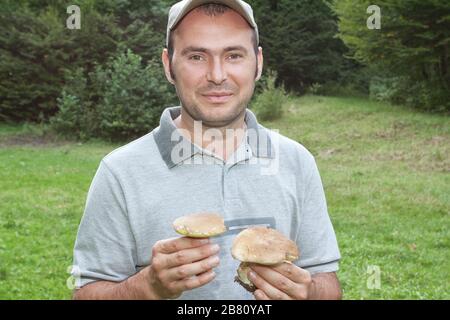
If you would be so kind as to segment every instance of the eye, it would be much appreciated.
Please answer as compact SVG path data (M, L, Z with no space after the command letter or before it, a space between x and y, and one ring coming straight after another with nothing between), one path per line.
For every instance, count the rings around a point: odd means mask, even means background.
M193 55L189 57L189 60L200 61L204 60L203 59L203 57L199 55Z
M232 60L237 60L243 57L242 55L238 54L232 54L228 57Z

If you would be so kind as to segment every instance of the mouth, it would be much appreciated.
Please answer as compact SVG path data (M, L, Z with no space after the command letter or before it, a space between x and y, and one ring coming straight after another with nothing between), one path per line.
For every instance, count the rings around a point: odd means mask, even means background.
M214 94L202 95L208 102L213 103L224 103L230 100L233 95L232 93L216 93L218 94Z

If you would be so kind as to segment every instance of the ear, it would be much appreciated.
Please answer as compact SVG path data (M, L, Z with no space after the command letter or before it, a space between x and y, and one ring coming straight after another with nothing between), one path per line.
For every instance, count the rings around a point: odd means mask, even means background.
M257 81L261 78L263 67L263 56L262 47L258 47L257 61L257 65L258 69L257 76L255 80L256 81Z
M162 52L162 56L161 56L164 69L165 75L168 81L172 84L174 84L174 81L171 76L170 67L170 63L168 51L165 47Z

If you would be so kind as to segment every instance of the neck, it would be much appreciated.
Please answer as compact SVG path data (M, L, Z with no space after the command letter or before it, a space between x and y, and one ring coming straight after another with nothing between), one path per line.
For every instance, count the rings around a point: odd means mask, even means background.
M231 123L222 127L210 127L193 119L182 108L181 113L177 118L173 120L176 127L181 130L182 134L193 143L198 145L207 150L212 152L224 160L228 159L230 155L234 153L242 141L246 131L245 116L245 112Z

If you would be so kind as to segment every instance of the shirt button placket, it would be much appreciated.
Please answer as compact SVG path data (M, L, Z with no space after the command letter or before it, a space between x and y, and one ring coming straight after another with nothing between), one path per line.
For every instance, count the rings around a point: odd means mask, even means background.
M237 182L233 174L233 165L229 165L223 164L223 189L224 195L223 193L225 211L226 211L230 214L234 214L238 213L242 211L242 206L241 201L238 194Z

